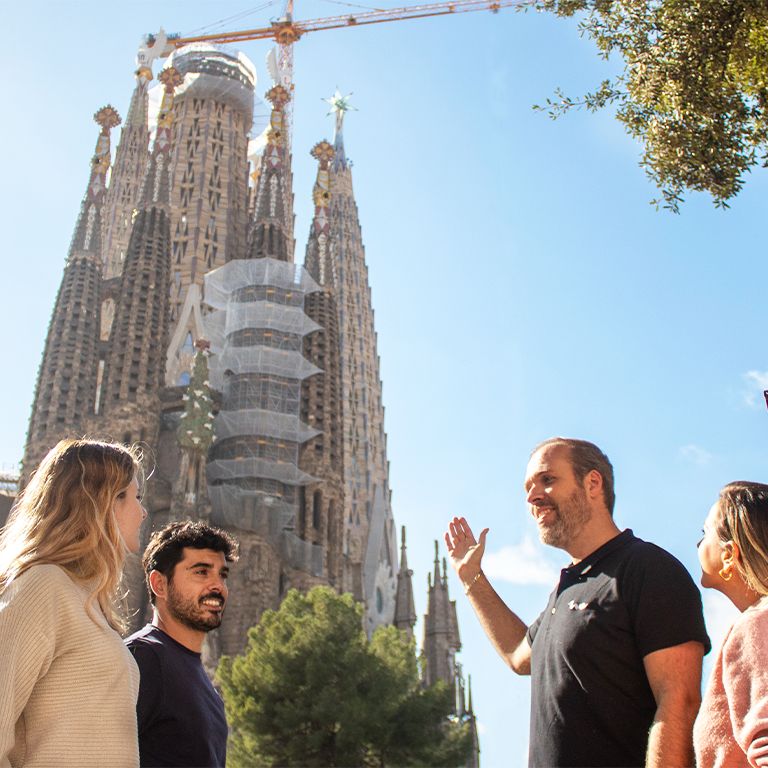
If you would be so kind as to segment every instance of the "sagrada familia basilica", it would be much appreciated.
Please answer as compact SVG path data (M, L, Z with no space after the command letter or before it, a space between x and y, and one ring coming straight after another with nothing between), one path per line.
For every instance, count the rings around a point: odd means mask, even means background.
M112 161L110 132L122 122L114 107L103 107L94 116L99 129L86 190L71 242L42 357L22 467L22 481L61 437L89 435L144 445L154 471L144 493L152 530L174 519L206 519L235 533L241 544L241 559L231 575L227 618L207 649L210 659L243 651L247 632L266 609L276 608L288 589L326 585L351 594L364 605L366 631L391 623L412 635L416 617L404 532L398 537L391 507L384 412L371 294L351 170L344 148L343 121L349 103L338 94L330 102L336 118L334 142L319 141L310 151L318 166L312 197L314 210L302 266L296 263L289 116L291 90L278 81L265 92L271 112L257 158L249 153L256 87L256 71L245 56L200 43L178 49L158 76L163 98L156 121L149 116L152 61L145 59L136 73L136 85ZM424 626L424 683L444 679L456 692L456 715L475 721L456 656L460 644L456 612L436 550ZM131 599L138 626L143 623L147 606L138 562L130 566Z

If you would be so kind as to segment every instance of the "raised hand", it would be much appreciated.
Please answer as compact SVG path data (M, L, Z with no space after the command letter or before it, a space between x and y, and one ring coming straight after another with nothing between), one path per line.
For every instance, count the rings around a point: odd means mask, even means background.
M465 518L454 517L445 535L446 546L453 566L462 582L466 584L474 579L480 573L481 563L485 548L485 542L489 529L485 527L480 534L478 542Z

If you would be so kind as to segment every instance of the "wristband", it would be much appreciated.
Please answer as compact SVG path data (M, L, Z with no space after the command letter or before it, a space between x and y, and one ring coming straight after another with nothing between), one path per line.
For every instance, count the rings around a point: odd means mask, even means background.
M465 595L469 595L470 592L477 582L483 575L482 569L473 578L465 587Z

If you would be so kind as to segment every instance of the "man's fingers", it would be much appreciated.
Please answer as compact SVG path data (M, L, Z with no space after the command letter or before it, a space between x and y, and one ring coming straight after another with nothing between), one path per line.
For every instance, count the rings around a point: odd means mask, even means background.
M447 531L444 535L444 537L445 541L448 552L450 553L453 551L454 547L451 537Z
M473 534L471 528L465 518L461 517L459 521L459 525L462 531L463 535L470 539L475 544L475 539Z
M489 528L486 528L481 531L479 541L479 545L484 549L485 547L485 543L487 535L489 531Z

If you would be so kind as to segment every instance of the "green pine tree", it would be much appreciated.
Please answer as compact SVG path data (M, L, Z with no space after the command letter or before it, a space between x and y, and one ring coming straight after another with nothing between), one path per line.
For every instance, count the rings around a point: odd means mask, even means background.
M259 766L456 766L465 764L471 747L467 725L449 717L452 707L451 694L443 683L425 690L420 685L414 643L394 627L379 628L369 644L362 628L362 608L348 595L340 596L327 587L316 587L305 595L291 589L278 611L266 611L258 625L250 630L247 651L233 659L223 657L216 675L222 688L231 732L227 765L236 768Z

